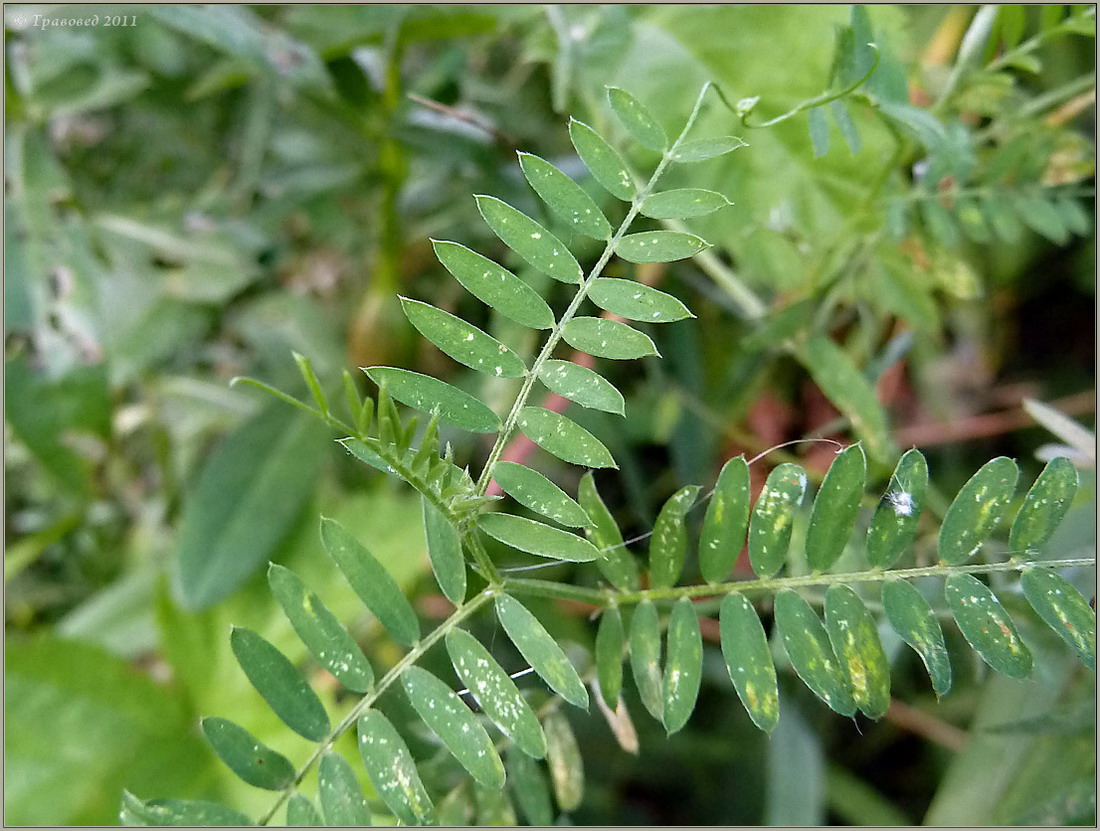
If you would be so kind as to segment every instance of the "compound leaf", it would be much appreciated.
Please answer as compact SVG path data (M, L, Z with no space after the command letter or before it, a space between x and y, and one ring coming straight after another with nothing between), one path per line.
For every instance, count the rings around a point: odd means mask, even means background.
M397 819L408 825L424 825L433 823L432 804L419 776L416 765L403 739L385 716L377 710L366 710L357 721L358 745L368 776L375 790Z
M946 512L939 533L938 549L941 560L949 564L960 564L978 552L982 544L1004 518L1016 489L1018 470L1016 463L1007 457L998 457L984 464L960 490Z
M1078 474L1072 463L1066 457L1058 457L1050 460L1027 493L1010 530L1009 545L1014 555L1033 558L1034 554L1052 535L1069 509L1078 488Z
M945 583L946 600L954 618L965 638L989 666L1007 676L1022 679L1030 674L1032 666L1031 653L1021 639L1012 620L992 591L971 574L950 574Z
M596 181L614 196L629 203L635 196L634 180L621 156L606 140L590 127L572 118L569 125L569 134L574 147Z
M585 529L586 536L595 545L601 556L596 562L597 566L613 586L621 591L636 591L640 586L640 573L635 559L625 546L622 535L613 517L598 493L592 473L587 471L582 477L578 489L578 500L593 524Z
M330 752L323 756L318 767L318 795L321 809L326 825L339 827L344 826L358 827L371 825L371 813L354 772L348 762L338 754Z
M710 243L695 235L674 231L649 231L631 234L623 237L616 246L615 253L628 262L640 264L660 262L664 263L689 258L710 247Z
M729 575L744 544L750 509L750 480L748 466L742 455L726 461L721 470L710 502L707 509L701 534L698 551L700 570L705 580L712 583L721 582Z
M617 708L622 686L622 681L625 635L621 614L617 607L612 606L605 609L601 616L595 642L595 657L599 689L604 701L611 710Z
M363 369L367 375L380 387L384 385L393 398L414 409L427 413L438 413L440 419L462 429L480 433L495 433L501 428L501 422L497 415L478 399L447 383L427 375L399 368L377 366Z
M849 586L835 585L828 589L825 600L826 629L835 654L839 660L842 671L846 673L855 705L868 717L876 720L883 717L890 703L890 671L888 661L879 636L875 620L859 596Z
M222 718L211 717L201 720L203 734L220 759L242 780L253 786L273 791L282 790L293 780L295 773L293 765L282 755L258 741L251 733L234 723Z
M654 718L662 721L664 708L662 689L661 660L661 642L660 623L657 610L651 601L645 600L636 607L630 624L629 641L630 661L632 672L642 703Z
M806 540L806 551L808 563L812 570L826 571L839 559L851 535L858 514L866 480L867 463L862 447L857 444L848 447L837 455L831 464L814 502Z
M663 681L664 704L662 721L668 734L678 732L687 722L695 708L702 676L702 644L700 628L694 605L689 598L681 598L673 607L669 622L667 638L667 658Z
M587 691L579 675L559 645L549 634L533 614L518 601L507 595L502 594L497 596L495 603L498 617L507 634L528 663L549 687L575 706L587 710L589 701Z
M653 323L673 322L694 316L678 299L668 294L633 280L600 277L591 284L588 296L600 308L631 320Z
M612 384L591 369L568 361L553 359L544 362L539 368L538 377L548 389L582 406L624 416L625 402L623 396Z
M608 240L612 234L611 225L593 200L578 184L552 164L535 155L520 152L518 156L524 176L542 200L571 228L590 237L600 240Z
M739 697L755 725L768 733L778 724L779 708L776 672L765 632L753 605L742 594L734 593L723 598L720 609L720 642L728 672Z
M537 270L563 283L578 284L582 281L582 271L579 264L565 245L545 228L526 215L500 200L490 196L476 196L478 208L486 222L497 236L511 249Z
M795 510L804 496L807 482L805 471L796 464L784 463L772 470L754 507L749 524L748 543L750 563L758 576L765 578L774 576L782 567L787 556L793 525Z
M521 504L561 524L573 527L586 527L590 522L589 518L579 504L567 495L564 491L542 474L526 466L511 462L499 462L493 470L494 479L503 491Z
M561 414L539 407L527 406L520 411L517 423L522 432L546 451L565 461L589 467L617 467L609 451L589 432Z
M576 317L566 323L562 331L563 339L573 347L594 356L612 359L627 360L659 354L651 339L643 333L619 321L590 317Z
M1053 630L1074 649L1082 663L1095 672L1096 633L1096 618L1095 611L1075 587L1055 572L1044 568L1035 568L1024 571L1022 578L1022 586L1025 596L1032 607Z
M525 282L493 261L456 242L431 240L433 247L440 262L464 288L484 303L519 324L536 329L548 329L553 327L555 322L553 312L540 295Z
M479 517L478 526L495 539L521 551L545 558L575 562L591 562L600 556L599 552L588 540L571 533L530 519L502 513L488 513Z
M952 683L952 670L941 627L933 609L921 593L909 583L900 579L892 579L885 582L882 589L882 602L887 619L892 627L907 644L916 651L926 668L937 696L943 696L950 690Z
M805 600L793 590L784 590L775 597L775 619L786 651L797 674L811 691L837 713L850 717L857 711L846 678L837 661L825 629L817 615Z
M643 146L661 153L667 148L668 140L664 130L644 105L627 91L614 87L608 87L607 91L611 108L621 124Z
M435 578L445 596L456 606L462 603L465 597L467 585L466 571L459 533L448 519L425 497L422 503L427 550Z
M688 486L679 490L667 500L660 511L655 523L650 541L649 552L651 581L654 588L669 588L677 582L682 572L687 550L687 531L685 525L685 516L695 501L700 489L698 486Z
M867 536L867 558L872 567L889 568L905 553L915 538L928 484L928 471L926 459L917 449L911 449L901 457L892 475L889 489L877 507Z
M451 358L473 369L494 377L521 377L526 374L527 368L519 356L494 338L458 317L429 304L401 297L402 308L407 318L422 335Z

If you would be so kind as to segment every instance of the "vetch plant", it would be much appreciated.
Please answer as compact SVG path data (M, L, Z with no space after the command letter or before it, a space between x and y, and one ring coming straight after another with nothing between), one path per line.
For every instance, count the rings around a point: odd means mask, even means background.
M274 792L270 809L254 818L217 804L124 796L121 817L128 824L215 824L366 825L385 816L408 825L466 822L465 799L472 791L481 818L516 821L512 798L532 825L555 821L547 780L559 813L574 810L583 798L583 765L564 705L623 713L626 665L644 709L671 734L683 729L695 709L703 675L702 617L717 611L720 646L731 683L755 726L770 732L781 719L775 658L779 643L797 677L826 705L842 716L881 719L890 703L890 669L879 632L882 619L921 657L937 696L949 693L953 678L941 623L944 606L971 648L994 670L1017 679L1030 674L1033 657L996 593L978 576L1018 573L1025 599L1091 670L1095 669L1095 611L1057 569L1094 565L1094 559L1035 559L1069 509L1078 485L1077 471L1065 457L1051 460L1011 516L1019 472L1015 461L999 456L981 467L952 500L940 526L935 563L901 564L916 538L929 488L929 467L916 449L902 454L863 532L870 465L892 452L883 427L858 418L866 382L851 380L824 333L794 339L800 358L831 385L830 396L849 402L853 428L865 440L840 449L811 501L806 470L789 461L774 468L753 502L748 459L730 458L703 499L699 485L684 486L665 502L648 537L647 558L635 557L587 471L572 496L531 467L503 458L518 433L561 460L585 468L615 468L615 459L598 437L561 412L532 403L538 384L583 407L623 416L624 396L592 368L554 357L560 341L597 359L628 360L659 354L653 339L630 323L659 324L692 317L681 301L653 287L603 274L612 258L643 265L694 257L709 246L702 238L680 230L634 230L635 220L679 221L721 210L730 200L705 189L657 190L670 166L705 162L744 146L736 136L694 137L691 130L712 92L706 85L680 133L671 139L646 107L623 89L608 89L610 107L628 135L661 156L649 178L641 181L606 137L577 120L568 125L573 146L596 182L629 207L616 227L577 183L537 155L519 154L522 175L564 227L604 244L586 270L558 234L491 195L476 197L479 212L497 237L530 267L571 288L572 298L560 316L519 276L455 241L433 241L439 262L469 293L521 326L546 333L531 363L481 329L426 302L402 297L402 308L415 329L448 357L490 378L519 378L520 387L503 415L463 389L428 375L389 365L363 368L378 395L362 397L350 373L343 373L346 415L339 415L306 358L295 356L314 401L307 404L258 381L247 381L327 422L354 458L405 482L422 496L425 535L433 574L455 611L429 632L393 578L360 540L330 518L319 523L324 547L364 605L406 652L380 677L354 637L294 571L273 563L268 574L272 594L316 662L358 699L333 723L326 704L286 657L249 628L234 628L231 649L251 683L285 725L315 746L299 767L227 718L206 718L201 729L214 750L244 782ZM599 612L591 668L578 667L522 598L568 599L588 604ZM415 715L469 776L444 788L409 748L407 731L376 706L390 692L404 696ZM569 562L600 570L600 586L587 586L519 575L500 566L497 544L551 563ZM475 479L440 436L441 425L496 437ZM468 625L492 613L527 666L510 674ZM352 730L374 794L365 797L351 764L332 746ZM432 652L446 653L463 690L421 665ZM978 559L994 534L1008 527L1007 560ZM697 547L692 545L687 516L706 503ZM914 579L941 579L943 602L920 591ZM730 579L745 546L754 578ZM507 512L489 487L493 482L526 512ZM857 527L861 535L859 568L847 566ZM772 608L773 646L761 618L761 605ZM315 799L298 788L316 770ZM838 97L825 95L805 108L814 113ZM611 316L585 315L587 301ZM823 598L802 593L811 586L825 589ZM532 672L542 683L515 682ZM405 416L398 404L428 417Z

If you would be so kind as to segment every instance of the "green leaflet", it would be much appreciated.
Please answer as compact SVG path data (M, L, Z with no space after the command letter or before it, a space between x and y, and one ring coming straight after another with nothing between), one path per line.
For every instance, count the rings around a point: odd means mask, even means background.
M583 761L574 734L566 716L557 709L545 716L544 725L547 741L547 762L555 795L559 808L565 812L575 810L583 800L584 780Z
M862 150L862 141L845 102L842 98L829 103L828 108L851 154L856 155Z
M438 823L442 826L463 826L470 825L472 821L473 806L469 792L468 783L464 782L447 794L440 803L438 810Z
M550 308L538 293L525 282L493 261L456 242L431 240L433 247L440 262L464 288L484 303L519 324L536 329L548 329L554 327L555 319Z
M620 154L591 127L574 119L570 119L569 134L574 147L596 181L615 197L628 202L632 201L635 195L634 180Z
M612 227L590 196L568 176L552 164L537 156L521 151L518 156L524 176L542 200L571 228L590 237L600 240L608 240L612 234Z
M607 87L607 93L611 108L621 124L641 145L657 152L662 152L668 147L668 140L664 131L648 109L636 98L624 90L614 87Z
M658 262L663 263L688 258L710 247L710 243L695 235L673 231L650 231L631 234L623 237L616 246L615 253L628 262L641 264Z
M747 144L739 138L730 136L697 139L680 143L673 152L671 157L674 161L682 163L692 163L704 161L726 154Z
M661 660L661 636L658 612L651 601L645 600L636 607L631 620L629 635L630 662L633 675L642 703L654 718L662 721L664 708L662 689Z
M704 216L733 204L723 195L711 190L696 188L684 188L650 194L644 199L639 210L643 215L656 219L680 219Z
M501 428L498 416L476 398L449 384L427 375L398 368L377 366L363 369L367 375L380 387L384 385L393 398L410 407L426 413L438 412L440 419L462 429L480 433L495 433Z
M949 564L960 564L977 553L985 540L1001 522L1011 502L1017 483L1018 469L1014 461L1006 457L997 457L981 467L960 490L946 512L940 529L938 547L940 559Z
M537 270L563 283L580 284L583 275L579 264L564 244L544 227L513 207L494 197L480 195L475 197L479 210L486 222L501 241Z
M1034 231L1057 245L1064 245L1069 238L1069 234L1060 214L1052 202L1040 194L1025 194L1014 199L1011 203L1024 223Z
M464 320L431 305L400 296L403 312L416 329L428 340L451 358L471 368L494 377L521 377L526 374L527 368L519 356L495 339Z
M203 734L220 759L239 777L248 784L264 789L276 791L285 788L294 778L295 770L291 763L282 755L258 741L250 732L225 718L204 718L201 722Z
M529 519L502 513L488 513L478 517L478 526L493 538L514 548L540 557L575 562L591 562L600 556L598 551L588 540L566 531Z
M604 701L612 711L617 707L622 685L625 634L620 611L617 607L612 606L605 609L601 616L595 642L595 657L599 689Z
M212 802L195 800L159 799L143 800L124 790L120 812L120 824L131 826L201 826L205 827L248 826L253 824L246 815Z
M518 601L507 595L502 594L497 596L495 603L497 615L504 629L523 657L548 686L573 705L587 710L589 702L587 691L581 679L561 648L534 616Z
M817 107L812 109L807 113L809 133L813 150L814 158L819 158L827 154L830 144L829 139L828 124L824 109Z
M513 795L529 825L536 826L549 826L553 824L554 818L548 782L538 761L512 747L508 749L505 763L509 782Z
M589 288L589 299L601 308L628 319L653 323L673 322L694 316L677 298L633 280L601 277L595 280Z
M596 561L597 566L613 586L621 591L636 591L640 586L640 573L634 557L626 548L620 531L613 517L598 493L592 473L587 471L582 477L578 489L578 500L593 524L585 529L586 535L599 551L601 556Z
M338 754L329 752L322 757L318 769L318 795L322 814L327 826L348 826L355 827L368 826L372 824L371 812L357 780L356 776L348 762Z
M349 690L360 693L368 692L374 684L374 674L371 666L353 637L315 594L307 589L303 581L293 571L272 562L268 570L268 582L273 594L299 637L319 663Z
M502 788L488 788L475 781L474 786L474 801L476 809L475 824L479 826L498 826L513 827L517 825L517 818L514 808L506 791Z
M1022 588L1029 603L1044 621L1064 640L1073 648L1082 662L1091 670L1095 671L1096 635L1096 618L1095 611L1075 587L1059 575L1045 568L1030 568L1022 574Z
M730 573L744 544L750 509L750 480L748 466L742 455L726 461L721 470L711 499L708 505L700 538L698 553L700 570L706 582L713 583L724 581Z
M292 827L317 827L323 825L321 816L318 810L308 798L300 794L294 794L288 799L286 810L286 825Z
M905 580L893 579L885 581L882 590L882 603L887 618L891 626L905 642L917 652L925 666L937 696L942 697L950 690L952 683L952 670L941 627L937 618L929 603L917 589Z
M396 474L396 470L375 451L359 439L349 437L337 440L351 455L379 471L390 474Z
M883 717L890 703L890 668L873 617L857 594L849 586L833 585L826 592L825 607L826 629L835 654L839 660L841 668L846 673L855 705L868 717L876 720Z
M867 465L862 447L857 444L848 447L836 456L831 464L815 500L807 532L806 549L808 563L811 569L817 571L826 571L839 559L851 535L858 512L865 485Z
M319 410L326 415L330 412L328 401L309 359L296 351L292 351L293 358Z
M474 697L482 710L519 749L535 758L543 758L546 752L546 740L538 719L512 680L487 650L473 636L461 629L452 629L445 637L446 647L456 672Z
M500 488L519 503L561 524L573 527L586 527L590 521L583 509L560 488L540 473L526 466L511 462L499 462L493 470L493 476Z
M1052 535L1069 509L1078 488L1078 474L1072 463L1066 457L1058 457L1049 461L1028 492L1012 525L1009 537L1009 546L1014 555L1032 559L1035 553Z
M890 480L890 487L876 509L867 537L867 557L870 564L878 568L890 568L907 551L915 538L928 484L928 470L925 458L917 449L911 449L901 457Z
M466 571L459 533L449 521L427 498L422 498L422 504L427 550L435 578L445 596L456 606L462 603L465 597L467 585Z
M416 666L409 666L401 675L407 697L427 726L433 731L462 766L479 782L488 787L500 789L504 785L505 775L504 767L490 738L475 715L450 687L426 670Z
M286 725L310 741L320 742L327 736L330 726L327 714L320 700L287 658L273 646L253 631L242 627L233 627L230 638L231 648L245 674L254 688Z
M1021 640L1013 622L992 591L970 574L955 574L948 577L945 584L945 597L954 618L966 640L993 669L1014 678L1025 678L1031 673L1032 657L1027 647Z
M693 505L700 490L699 486L688 486L681 489L671 496L663 506L656 520L650 542L649 551L651 583L654 588L669 588L677 583L682 571L687 549L687 533L684 520L687 512Z
M662 721L669 735L679 731L687 722L695 708L702 676L702 642L698 620L693 603L687 598L681 598L673 607L669 622L667 638L667 658L663 681L664 704Z
M416 615L401 589L389 573L359 541L336 521L322 516L321 527L321 537L323 545L357 595L396 641L410 646L420 639L420 626Z
M798 465L785 463L778 466L771 472L753 509L749 525L748 544L750 563L758 576L765 578L774 576L782 567L787 555L793 526L794 512L804 496L807 482L804 470Z
M651 339L643 333L619 321L589 317L576 317L566 323L562 331L563 340L575 348L598 357L622 360L628 360L659 354Z
M621 393L609 382L593 370L568 361L552 359L544 362L539 368L538 377L548 389L582 406L624 416L625 402Z
M795 671L809 689L832 709L843 716L854 716L856 709L844 673L838 664L825 629L817 615L805 600L793 590L785 590L776 595L774 607L776 624L779 629L785 649Z
M416 765L404 741L386 717L377 710L366 710L357 721L358 746L366 771L375 790L396 818L407 825L424 825L433 823L432 804L419 776Z
M720 609L720 642L728 672L739 697L755 725L768 733L774 729L779 720L779 706L776 674L765 632L753 605L741 594L733 593L723 598Z
M546 451L565 461L589 467L617 467L610 453L592 434L561 414L539 407L527 406L520 411L517 424L522 432Z
M847 354L830 339L821 334L808 339L797 355L824 394L849 420L854 430L864 442L867 452L872 459L881 461L894 455L893 444L888 431L885 414L872 386L865 376L856 368Z

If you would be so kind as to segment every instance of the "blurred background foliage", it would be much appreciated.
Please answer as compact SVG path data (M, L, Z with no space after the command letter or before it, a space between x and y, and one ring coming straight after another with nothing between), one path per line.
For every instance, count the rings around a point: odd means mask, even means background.
M737 205L691 226L717 248L673 267L612 267L680 295L700 318L661 330L662 359L625 367L612 380L628 394L629 418L572 413L606 442L623 469L599 482L627 531L648 531L663 499L684 482L710 483L725 458L807 435L850 437L862 414L847 401L830 401L800 363L804 336L825 333L876 389L896 447L921 446L947 495L994 454L1017 456L1028 480L1040 470L1035 451L1052 439L1019 406L1038 398L1092 426L1094 406L1094 20L1092 6L877 6L853 15L847 6L621 5L520 6L5 6L5 356L6 822L16 824L113 824L123 786L140 795L212 798L258 813L267 802L220 767L197 733L199 715L229 715L298 762L307 745L284 731L231 661L228 624L250 625L298 661L306 657L262 583L269 558L292 565L345 620L359 607L319 552L317 515L332 515L368 542L431 620L449 609L427 578L417 499L337 452L324 428L227 380L242 373L297 390L294 349L335 385L342 369L384 362L438 374L498 401L510 394L509 381L480 381L418 343L397 306L397 292L460 311L524 354L523 333L471 303L432 259L429 238L449 238L502 255L474 210L471 193L493 193L530 212L539 210L514 165L517 148L539 153L583 181L565 131L569 114L613 134L602 87L615 83L641 98L670 125L682 122L702 81L714 80L748 117L712 106L698 134L740 134L751 146L706 165L679 166L667 184L723 191ZM898 653L895 706L882 722L858 726L832 715L796 684L785 688L784 717L770 740L754 729L733 699L715 648L695 719L671 740L639 716L640 755L619 747L599 712L572 718L584 749L587 795L572 821L591 824L1093 824L1095 813L1094 678L1018 603L1011 609L1041 660L1026 683L989 674L968 649L956 650L957 690L937 704L911 657ZM1082 495L1051 550L1068 557L1094 552L1094 479L1084 469ZM879 45L879 64L868 82L840 103L753 128L867 71L866 40ZM583 610L541 608L559 637L592 647ZM375 662L394 663L401 652L369 618L350 620ZM457 456L478 465L487 447L456 431ZM318 670L314 680L336 710L348 707ZM820 474L832 452L797 450ZM99 15L98 26L41 24ZM547 277L520 270L538 290L553 292ZM654 160L635 147L630 160L643 167Z

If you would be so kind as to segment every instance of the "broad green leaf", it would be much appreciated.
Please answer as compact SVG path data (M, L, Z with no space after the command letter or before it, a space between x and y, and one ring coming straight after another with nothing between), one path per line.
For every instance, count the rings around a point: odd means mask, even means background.
M599 689L604 701L612 711L617 707L622 686L625 634L620 611L616 606L609 606L601 615L595 642L595 657Z
M517 424L522 432L546 451L565 461L588 467L617 467L610 453L591 433L559 413L539 407L527 406L520 411Z
M676 147L671 156L674 161L684 163L689 163L705 161L728 153L734 150L747 145L742 139L730 136L705 138L682 142Z
M546 777L538 761L513 747L508 750L506 760L506 767L508 779L513 795L529 825L534 826L549 826L553 824L554 818L549 787Z
M839 559L852 534L865 486L867 463L861 446L857 444L845 449L833 460L815 499L807 532L806 545L807 560L811 570L826 571Z
M911 449L901 457L890 479L890 487L876 509L867 537L867 557L870 564L878 568L891 568L909 548L915 538L928 484L928 471L926 459L917 449Z
M694 503L700 489L698 486L688 486L679 490L665 502L655 522L649 548L650 572L652 586L656 588L669 588L677 582L682 572L687 550L687 533L684 520L687 513Z
M374 684L374 676L372 668L353 637L315 594L307 589L304 583L293 571L272 562L268 571L268 582L273 594L299 637L319 663L349 690L360 693L368 692Z
M246 815L213 802L194 800L160 799L141 800L128 791L123 791L120 824L130 826L198 826L207 827L248 826L253 824Z
M323 824L321 816L318 810L308 798L300 794L294 794L288 799L286 811L286 825L292 827L317 827Z
M659 616L656 608L651 601L645 600L636 607L631 620L629 635L630 662L633 675L642 703L654 718L663 721L663 705L661 658L661 636Z
M484 303L519 324L536 329L548 329L553 327L555 322L553 312L540 295L525 282L493 261L455 242L432 240L437 258L464 288Z
M571 119L568 130L574 147L596 181L615 197L628 202L633 201L635 194L634 179L620 154L592 128L581 122Z
M1070 645L1088 668L1095 671L1096 636L1096 618L1095 611L1075 587L1055 572L1044 568L1031 568L1023 573L1021 581L1024 593L1030 604L1045 622L1064 640Z
M532 520L508 514L498 513L487 513L478 517L478 526L495 539L517 549L540 557L575 562L591 562L600 556L598 550L587 540L572 533Z
M728 577L744 545L749 518L750 500L750 480L748 467L743 454L726 462L721 470L711 499L708 505L700 538L698 554L700 570L704 578L711 583L721 582Z
M385 386L393 398L414 409L427 413L438 413L440 419L459 428L479 433L495 433L501 428L501 422L496 414L476 398L449 384L430 376L398 368L377 366L363 369L378 386Z
M977 553L984 542L1004 518L1016 489L1018 470L1016 463L1007 457L998 457L983 465L964 485L948 508L941 525L938 542L939 557L947 564L960 564Z
M821 620L806 601L793 590L784 590L776 596L774 605L775 621L779 629L784 647L795 671L809 689L832 709L843 716L854 716L856 709L845 675L837 660Z
M371 813L354 772L348 762L338 754L330 752L323 756L318 767L318 796L323 817L327 826L348 826L355 827L370 826L372 822Z
M1066 457L1058 457L1049 461L1028 492L1012 525L1009 538L1009 546L1014 555L1032 559L1034 554L1053 534L1069 509L1078 488L1078 474L1072 463Z
M430 502L424 497L422 504L423 518L428 554L436 580L444 594L456 606L462 603L465 597L467 585L466 571L459 533L447 518Z
M953 574L946 579L945 594L948 606L964 637L990 667L1012 678L1027 678L1032 668L1032 656L1020 637L1012 620L992 591L971 574Z
M427 339L442 351L460 363L494 377L522 377L528 370L519 356L498 341L471 324L447 312L428 304L406 298L400 297L404 313L416 329Z
M475 196L481 215L493 231L505 244L537 270L559 281L571 284L580 284L583 275L579 264L564 244L544 227L513 207L492 196Z
M831 114L851 154L858 155L862 148L862 142L858 131L852 119L845 100L840 99L830 102L828 106Z
M887 426L885 413L870 382L855 366L847 354L828 337L817 335L808 339L797 355L823 393L849 420L857 435L863 440L867 453L872 459L882 461L893 456L894 450Z
M564 812L575 810L583 800L584 780L583 761L572 729L565 715L557 709L545 716L544 725L547 741L547 762L558 807Z
M612 585L621 591L636 591L640 586L640 573L634 557L625 546L621 533L613 517L598 493L592 473L587 471L582 477L578 489L578 500L593 524L585 529L586 535L600 553L600 558L596 560L597 566Z
M493 471L493 477L502 490L521 504L561 524L573 527L586 527L590 521L583 509L560 488L540 473L526 466L511 462L499 462Z
M632 263L664 263L689 258L710 247L709 243L696 235L674 231L649 231L626 235L616 244L615 253L621 258Z
M732 593L723 598L720 609L720 642L728 672L739 697L755 725L768 733L774 729L779 720L779 706L776 674L768 642L759 618L752 604L740 593Z
M414 760L401 736L385 716L377 710L367 710L358 719L357 726L359 751L369 778L376 792L397 819L407 825L424 825L433 823L432 804L422 783Z
M808 126L814 158L820 158L828 153L830 143L829 138L828 124L824 110L820 107L816 107L808 111Z
M547 684L553 690L574 706L587 710L589 701L587 691L579 675L559 645L549 634L533 614L518 601L507 595L502 594L497 596L495 603L498 617L505 631L526 661Z
M416 615L401 589L391 575L359 541L336 521L322 516L321 527L321 539L326 550L360 599L396 641L410 646L420 639L420 626Z
M890 670L887 658L879 637L875 620L859 596L849 586L835 585L828 589L825 600L826 627L833 649L848 680L853 699L857 707L870 718L878 720L884 716L890 703Z
M576 317L566 323L562 332L563 338L570 346L597 357L622 360L629 360L659 354L651 339L643 333L619 321L590 317Z
M408 666L401 675L407 697L427 726L433 731L462 766L479 782L488 787L501 788L505 781L504 767L490 738L475 715L451 688L429 672L417 666Z
M668 139L663 129L646 107L627 91L614 87L608 87L607 92L611 108L621 124L643 146L658 152L662 152L668 147Z
M544 362L539 368L538 377L548 389L582 406L624 416L625 402L621 393L609 382L593 370L568 361L553 359Z
M769 475L751 514L748 536L749 559L755 573L762 578L773 577L783 566L788 552L796 508L800 504L805 493L807 483L806 474L800 466L788 462L776 467Z
M590 287L588 296L598 307L628 319L653 323L673 322L694 316L677 298L653 288L632 280L613 278L597 278Z
M274 556L277 547L284 541L315 489L327 442L311 422L276 402L229 434L204 464L193 489L184 501L176 552L184 604L192 611L208 607L236 590L248 577Z
M488 651L469 633L457 628L448 632L445 639L447 649L456 672L476 700L481 709L519 749L535 758L545 757L546 743L541 725L514 682Z
M612 236L611 225L590 196L568 176L550 163L535 155L519 152L518 157L524 176L542 200L571 228L592 238L606 240Z
M242 627L233 627L230 640L232 651L251 684L283 722L293 730L312 742L320 742L327 736L330 725L327 714L321 702L290 661L272 645L254 632Z
M694 605L689 598L681 598L673 607L669 622L667 638L667 658L663 680L664 703L662 720L668 734L678 732L687 722L695 708L702 676L702 643L699 625Z
M711 190L695 188L686 188L654 193L648 196L643 201L639 210L643 215L656 219L680 219L704 216L733 204L724 195Z
M952 683L952 670L941 627L937 618L929 603L917 589L905 580L893 579L885 581L882 590L882 603L887 618L891 626L904 641L917 652L925 666L937 696L943 696L950 690Z
M282 755L258 741L251 733L234 723L222 718L211 717L201 720L203 734L220 759L239 777L248 784L268 790L282 790L293 780L295 773L293 765Z

